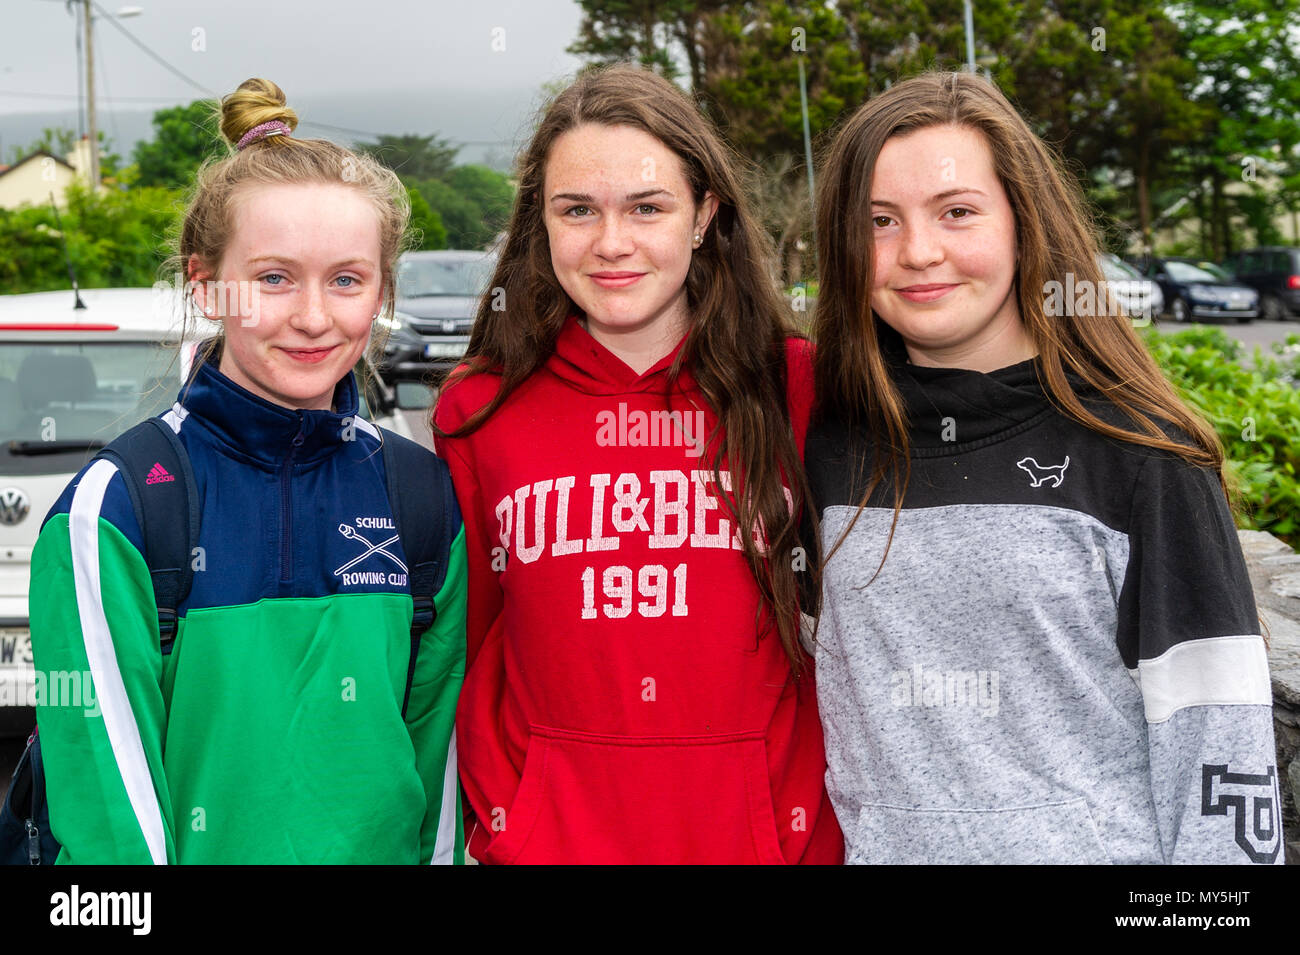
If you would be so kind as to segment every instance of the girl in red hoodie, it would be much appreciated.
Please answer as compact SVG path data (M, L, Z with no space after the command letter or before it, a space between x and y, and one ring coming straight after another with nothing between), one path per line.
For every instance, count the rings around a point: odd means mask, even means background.
M488 863L841 863L842 838L824 789L825 758L811 674L798 638L798 584L807 562L798 545L798 517L807 498L799 460L812 396L807 343L787 337L765 237L745 205L733 163L715 131L680 90L649 71L622 65L586 74L552 101L521 161L518 198L491 289L479 309L466 362L444 387L433 418L438 451L449 464L464 516L469 554L468 657L457 721L461 778L474 816L470 853Z

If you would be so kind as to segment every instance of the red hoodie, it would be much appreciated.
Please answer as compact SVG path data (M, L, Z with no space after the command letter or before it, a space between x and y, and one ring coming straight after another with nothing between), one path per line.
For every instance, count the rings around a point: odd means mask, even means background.
M476 433L436 444L451 470L464 518L469 565L467 670L456 716L461 781L477 821L469 849L488 863L842 863L842 837L824 788L824 747L811 673L795 683L776 631L756 638L757 588L713 488L706 440L716 420L687 372L669 396L667 374L677 350L640 376L569 318L554 354ZM439 427L451 431L494 397L500 377L479 373L443 390L434 415ZM800 454L813 393L807 343L791 339L787 347L788 399Z

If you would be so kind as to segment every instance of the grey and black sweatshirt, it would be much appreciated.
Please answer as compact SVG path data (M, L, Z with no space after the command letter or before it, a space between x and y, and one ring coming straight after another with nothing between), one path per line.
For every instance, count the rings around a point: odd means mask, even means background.
M1069 419L1048 401L1031 360L990 373L912 366L895 357L892 368L910 415L911 475L887 557L876 579L894 511L892 484L879 486L824 570L815 673L828 757L827 785L853 863L1283 863L1279 789L1272 726L1270 679L1253 596L1234 525L1216 476L1170 453L1108 438ZM808 436L806 459L826 554L853 520L870 471L871 442L827 411ZM1094 396L1093 408L1120 424L1119 411Z

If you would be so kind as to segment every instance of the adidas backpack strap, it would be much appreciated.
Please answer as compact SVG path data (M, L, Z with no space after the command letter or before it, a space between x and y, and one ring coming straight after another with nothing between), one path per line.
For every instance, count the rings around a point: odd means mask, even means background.
M192 558L198 545L200 525L199 498L189 458L178 437L163 419L154 416L139 423L115 439L98 453L97 457L108 459L118 466L142 532L145 558L150 571L158 612L161 650L165 654L170 653L177 631L177 608L189 593L193 578Z

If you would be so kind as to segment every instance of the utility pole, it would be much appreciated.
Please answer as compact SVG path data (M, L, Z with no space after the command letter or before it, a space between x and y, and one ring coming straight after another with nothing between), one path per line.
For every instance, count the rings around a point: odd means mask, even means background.
M82 0L83 10L84 40L86 55L87 109L87 118L89 141L91 195L97 194L100 181L100 165L98 151L98 136L96 118L93 45L92 12L91 0Z
M967 71L974 74L976 70L974 43L973 13L972 0L964 0L964 21L967 52Z

